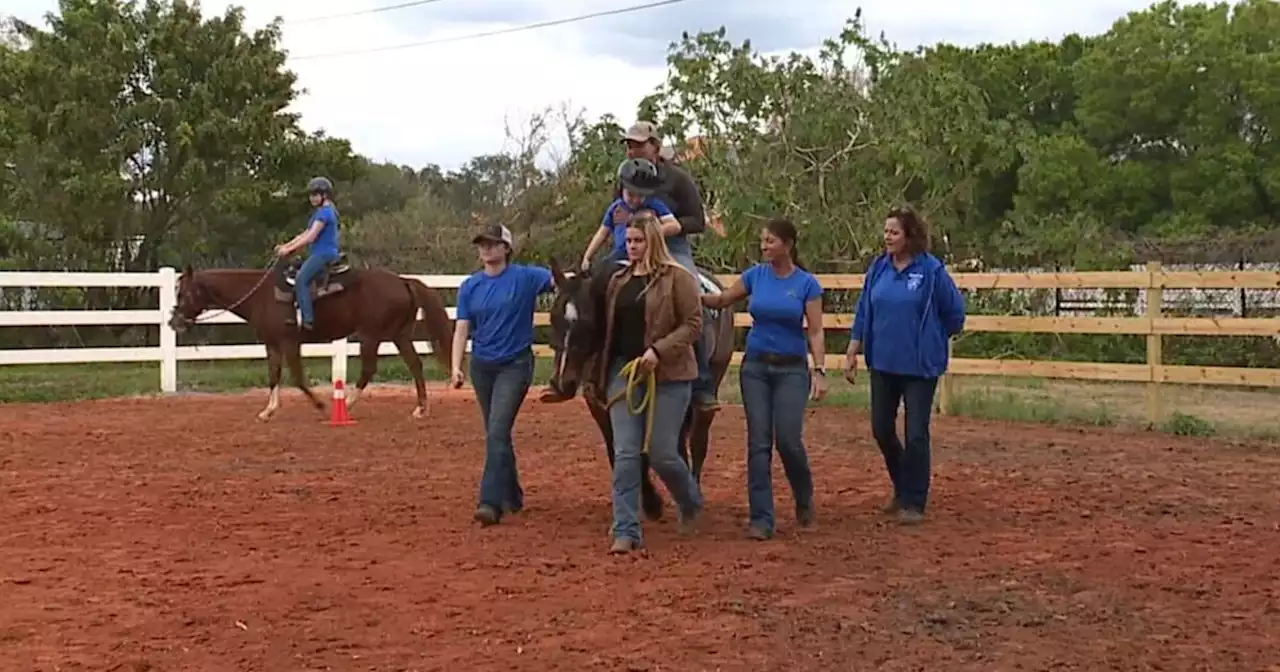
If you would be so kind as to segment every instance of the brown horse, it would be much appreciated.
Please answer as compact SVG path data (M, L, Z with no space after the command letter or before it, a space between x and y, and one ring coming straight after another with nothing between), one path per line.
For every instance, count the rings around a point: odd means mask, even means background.
M268 420L278 408L282 360L288 364L294 383L321 412L326 406L309 388L301 363L301 345L305 342L328 342L357 335L360 342L361 373L354 390L348 393L348 406L352 407L377 371L379 345L384 341L392 341L414 377L418 399L412 416L419 419L427 413L427 396L422 364L412 342L419 308L422 312L433 350L441 364L448 368L454 327L439 293L418 280L408 279L383 268L353 269L346 262L345 255L322 272L310 288L315 298L315 329L305 332L296 325L293 281L298 266L280 259L271 269L211 269L196 271L189 264L183 271L177 286L178 300L168 324L180 334L195 323L204 310L220 308L249 322L267 349L269 396L267 405L258 415L259 420Z
M554 259L550 263L558 290L551 310L552 344L555 353L554 370L550 383L551 393L543 399L552 402L567 400L576 394L582 372L592 370L591 360L602 353L604 334L604 301L609 278L620 266L607 262L596 265L583 274L564 273ZM707 349L715 387L719 389L731 360L734 349L734 314L731 309L704 312L702 343ZM697 409L691 403L682 423L679 439L680 455L699 482L708 451L709 433L716 412ZM600 404L596 394L583 394L588 408L602 434L611 467L615 458L613 432L608 410ZM642 456L642 507L647 517L655 521L662 517L663 502L650 477L648 454ZM722 292L725 288L711 273L700 269L700 283L704 291Z

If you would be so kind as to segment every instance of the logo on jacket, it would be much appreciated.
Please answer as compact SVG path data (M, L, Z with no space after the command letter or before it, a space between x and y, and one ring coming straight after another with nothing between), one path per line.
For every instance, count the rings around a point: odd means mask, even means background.
M913 272L907 275L907 281L906 285L908 289L913 291L919 288L922 283L923 277L923 273Z

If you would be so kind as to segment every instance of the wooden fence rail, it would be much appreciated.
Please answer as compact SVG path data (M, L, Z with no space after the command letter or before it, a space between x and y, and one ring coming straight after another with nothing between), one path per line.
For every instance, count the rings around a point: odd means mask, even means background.
M1159 263L1150 263L1144 271L1057 273L953 273L962 290L1011 290L1089 288L1142 290L1146 293L1144 314L1128 317L1064 317L969 315L965 332L1120 334L1146 336L1147 363L1112 363L955 358L940 387L939 404L943 413L948 412L954 375L1029 377L1146 383L1148 420L1154 424L1162 418L1160 386L1167 383L1263 387L1280 387L1280 369L1171 365L1163 362L1162 337L1171 335L1280 337L1280 318L1164 317L1164 289L1280 289L1280 272L1263 271L1165 272ZM160 347L27 350L0 350L0 365L110 361L157 361L161 363L161 390L176 391L177 361L257 358L265 355L260 345L176 346L176 336L165 323L174 300L173 286L177 271L167 268L152 274L0 272L0 287L159 287L161 305L147 310L109 311L0 311L0 327L123 324L158 324L161 332ZM358 351L358 345L344 340L331 344L308 344L303 356L332 356L334 378L345 378L347 356ZM819 275L824 288L834 291L861 289L863 275ZM465 275L414 276L439 289L456 288ZM824 329L849 329L853 318L847 312L824 315ZM835 369L842 365L843 353L827 354L826 367ZM737 327L750 327L750 316L741 312L734 317ZM239 317L224 314L212 323L240 323ZM542 357L552 354L548 345L536 345L534 351ZM547 313L535 315L537 325L549 325ZM429 343L417 342L419 352L430 352ZM390 343L380 348L380 354L394 354ZM738 276L726 275L719 278L730 285Z

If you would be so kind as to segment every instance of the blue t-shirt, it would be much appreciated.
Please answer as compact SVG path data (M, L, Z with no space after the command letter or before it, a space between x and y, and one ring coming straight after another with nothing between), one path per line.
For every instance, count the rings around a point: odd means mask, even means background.
M527 351L533 344L533 321L537 297L543 293L554 291L555 286L551 270L541 267L509 264L502 272L492 277L482 270L470 275L459 287L455 319L471 322L472 358L488 363L507 363Z
M746 340L747 352L803 356L808 354L807 334L804 324L805 305L823 294L823 289L815 276L797 267L785 278L779 277L771 264L761 262L743 273L742 280L749 295L748 311L753 321Z
M317 237L309 246L309 253L313 255L318 254L325 254L336 257L339 253L340 231L339 216L336 207L331 203L326 203L317 208L308 221L308 229L313 222L318 220L325 223Z
M613 237L613 251L625 254L626 232L628 221L615 222L615 214L620 208L624 213L633 214L640 210L647 209L652 210L660 219L673 214L669 207L660 199L652 196L646 197L639 208L633 209L621 198L616 199L609 207L604 215L601 226L611 232Z

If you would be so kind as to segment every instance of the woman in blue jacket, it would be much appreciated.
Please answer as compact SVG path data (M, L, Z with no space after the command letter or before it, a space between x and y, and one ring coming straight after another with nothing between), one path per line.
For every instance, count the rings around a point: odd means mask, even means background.
M504 513L518 512L524 505L511 431L533 377L534 361L532 350L534 313L538 296L555 290L552 272L546 268L511 263L513 235L506 226L495 224L485 228L473 238L483 268L464 280L458 291L455 332L451 361L451 383L456 389L464 383L463 357L468 337L472 340L470 373L485 429L485 461L474 519L486 526L498 523Z
M863 353L870 375L872 433L881 450L894 494L884 511L895 514L904 525L922 522L928 501L931 475L930 424L937 381L949 364L949 339L962 331L966 315L965 300L941 260L929 253L929 232L927 223L909 207L890 211L884 226L885 253L875 259L866 273L846 354L845 376L852 383L856 378L857 354ZM896 433L897 410L900 400L905 408L905 446Z

